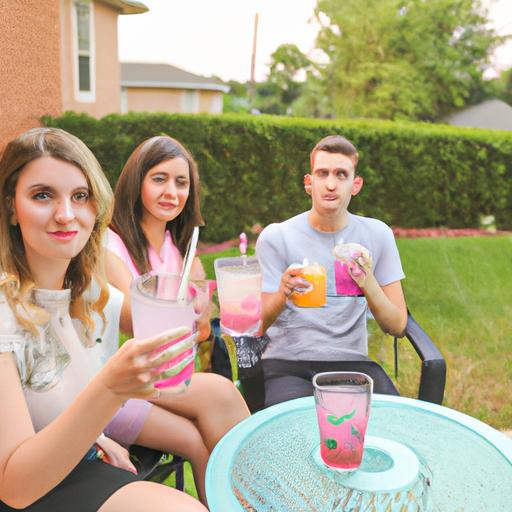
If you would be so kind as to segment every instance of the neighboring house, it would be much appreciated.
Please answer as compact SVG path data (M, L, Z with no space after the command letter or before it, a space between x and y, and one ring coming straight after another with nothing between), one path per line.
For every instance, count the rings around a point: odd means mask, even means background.
M498 99L492 99L467 108L448 117L444 120L447 124L466 127L502 130L512 130L512 107L506 103Z
M121 109L123 113L131 111L142 112L218 113L222 113L223 93L228 92L229 87L215 79L193 74L184 70L168 64L142 63L121 63Z
M21 2L1 2L0 37L0 146L23 130L39 125L39 118L44 114L59 115L68 110L87 113L97 117L120 111L120 71L117 42L117 15L143 13L149 9L138 1L116 0L25 0Z

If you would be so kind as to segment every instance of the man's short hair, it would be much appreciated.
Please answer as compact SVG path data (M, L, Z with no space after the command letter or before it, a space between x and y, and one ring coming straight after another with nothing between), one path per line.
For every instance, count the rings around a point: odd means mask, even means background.
M313 149L310 154L310 165L312 170L313 168L314 156L317 151L324 151L330 153L339 153L352 159L354 163L354 169L356 169L359 157L359 155L354 145L349 140L342 136L338 135L329 135L320 140Z

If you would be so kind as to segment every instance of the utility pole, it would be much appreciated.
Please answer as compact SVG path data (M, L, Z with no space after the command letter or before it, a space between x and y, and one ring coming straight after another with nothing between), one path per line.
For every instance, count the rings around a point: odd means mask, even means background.
M255 68L256 60L257 38L259 15L258 13L255 13L253 35L252 57L251 60L251 70L249 92L249 96L252 104L254 103L255 93Z

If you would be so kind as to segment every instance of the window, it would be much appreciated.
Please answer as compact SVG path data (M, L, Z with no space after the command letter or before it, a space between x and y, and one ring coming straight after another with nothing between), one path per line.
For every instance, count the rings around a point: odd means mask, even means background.
M212 93L211 97L210 106L210 113L222 113L223 111L223 94L220 92L214 92L216 93Z
M87 0L75 0L73 4L73 12L75 43L75 85L76 99L80 101L95 101L94 51L94 37L93 12L92 3Z
M121 90L121 96L120 101L121 99L120 113L124 114L128 112L128 91L126 87L122 87Z
M194 90L185 90L183 93L183 100L182 102L183 112L188 113L195 113L199 112L199 95L198 91Z

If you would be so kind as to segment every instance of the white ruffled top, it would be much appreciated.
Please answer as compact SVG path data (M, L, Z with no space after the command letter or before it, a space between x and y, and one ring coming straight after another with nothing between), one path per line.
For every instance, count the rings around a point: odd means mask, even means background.
M105 361L117 349L117 342L119 311L122 301L117 294L107 307L107 328L102 334L102 322L98 319L95 333L88 335L80 321L70 319L69 310L71 297L70 290L48 290L38 289L33 292L33 302L50 313L50 321L45 325L38 327L39 337L35 337L20 326L4 296L0 294L0 352L9 352L13 353L35 430L39 431L49 423L71 404L78 394L83 389Z

